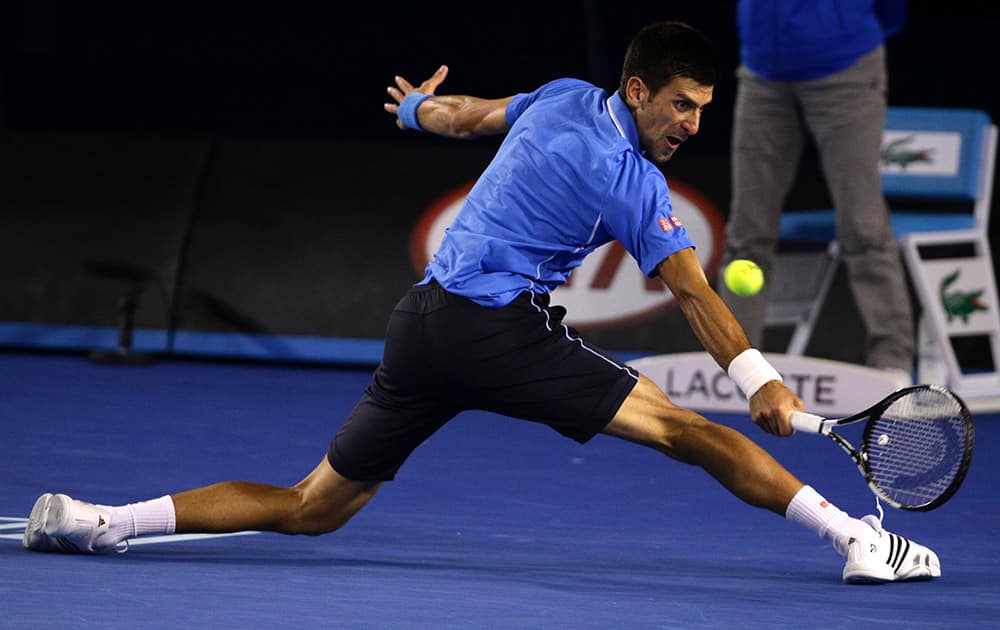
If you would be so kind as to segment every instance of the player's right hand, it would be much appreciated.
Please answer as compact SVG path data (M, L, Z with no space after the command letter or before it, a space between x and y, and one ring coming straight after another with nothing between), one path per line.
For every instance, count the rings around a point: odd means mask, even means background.
M779 381L770 381L760 388L749 400L751 420L764 431L771 434L786 437L795 434L790 422L790 413L794 410L802 410L804 406L802 400L792 392L789 388Z
M398 75L393 78L396 85L387 87L387 93L395 101L384 103L384 109L389 113L397 116L397 126L401 129L406 128L398 117L399 105L406 96L412 92L435 95L436 90L445 79L448 73L448 67L442 64L432 76L423 82L416 88L404 78Z

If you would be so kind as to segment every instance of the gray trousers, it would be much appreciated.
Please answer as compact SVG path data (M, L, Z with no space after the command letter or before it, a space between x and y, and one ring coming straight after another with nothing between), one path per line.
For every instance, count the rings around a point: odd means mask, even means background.
M797 172L808 132L816 144L826 184L835 207L837 239L845 262L851 291L866 327L865 363L873 367L912 370L914 349L912 310L897 243L894 238L877 168L886 113L886 72L884 47L879 47L845 70L817 80L793 82L766 81L742 65L739 69L732 144L732 201L726 232L724 263L739 257L756 261L767 275L772 271L779 233L780 213ZM719 280L719 292L744 327L753 345L761 346L769 286L753 297L735 296Z

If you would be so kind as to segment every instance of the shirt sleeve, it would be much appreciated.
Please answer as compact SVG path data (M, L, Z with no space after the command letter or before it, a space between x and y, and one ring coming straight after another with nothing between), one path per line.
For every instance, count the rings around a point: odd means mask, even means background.
M593 86L581 80L564 78L552 81L543 85L531 93L521 93L516 95L507 106L505 114L508 125L512 126L525 110L536 101L547 97L562 94L569 91L581 89L592 89Z
M674 215L667 183L661 172L651 163L634 153L626 153L623 157L623 165L617 172L617 177L611 182L602 217L606 228L611 235L620 242L636 261L642 272L649 277L655 276L657 266L669 256L681 250L694 246L680 219Z

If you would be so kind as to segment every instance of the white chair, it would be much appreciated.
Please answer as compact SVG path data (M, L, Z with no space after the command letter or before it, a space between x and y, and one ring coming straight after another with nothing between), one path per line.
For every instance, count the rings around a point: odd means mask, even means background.
M888 111L880 164L884 192L890 203L892 224L921 307L921 352L938 349L944 369L942 374L930 374L927 363L922 365L917 380L948 385L958 393L970 396L1000 396L1000 319L988 230L998 131L986 113L979 110L891 107ZM828 244L820 254L780 254L776 261L766 325L795 325L787 354L803 354L840 261L835 236L833 209L787 212L782 215L780 239L785 244L793 241ZM966 352L956 352L955 346L979 345L989 357L985 364L967 365ZM928 201L934 210L898 209L899 201Z

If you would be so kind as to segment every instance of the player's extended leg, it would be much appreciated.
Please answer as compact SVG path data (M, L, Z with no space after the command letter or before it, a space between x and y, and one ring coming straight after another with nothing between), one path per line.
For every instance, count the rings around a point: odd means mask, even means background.
M353 481L338 474L324 457L312 472L295 486L283 487L243 481L230 481L174 494L172 498L175 506L177 533L217 533L247 530L261 530L292 534L319 535L337 530L373 498L381 483Z
M325 457L307 477L294 486L285 487L242 481L228 481L140 503L114 507L90 504L61 494L44 493L35 503L25 529L23 544L28 550L88 553L126 549L125 540L141 535L183 533L223 533L247 530L260 530L294 534L317 535L337 530L368 502L379 488L380 482L349 480L337 473Z
M735 495L749 504L768 509L784 517L790 500L804 485L768 453L741 433L733 429L710 421L695 412L675 406L658 387L644 375L639 381L606 428L604 433L653 448L679 461L702 467Z
M477 304L447 294L436 285L414 287L389 318L384 358L371 383L334 437L329 451L309 475L291 488L244 481L229 481L125 506L99 506L79 501L62 494L44 493L31 509L23 540L24 547L38 551L90 552L114 549L123 541L136 536L177 533L223 533L247 530L262 530L293 534L316 535L337 530L371 499L383 481L391 480L410 453L461 409L437 394L440 385L433 380L439 370L427 369L425 358L431 353L423 332L426 319L437 319L439 329L448 332L465 319L467 310L482 310ZM438 317L456 302L465 305L465 310L443 320ZM454 345L447 334L441 345ZM418 315L427 311L428 318Z
M840 510L809 486L801 482L764 450L738 431L712 422L696 413L673 405L662 391L648 378L642 376L603 433L657 449L676 460L702 467L735 495L749 504L771 510L827 539L846 560L842 576L845 581L855 583L921 580L941 576L941 567L937 555L929 548L882 529L880 520L872 515L856 520Z

